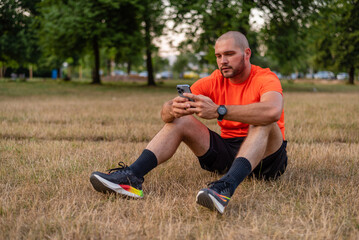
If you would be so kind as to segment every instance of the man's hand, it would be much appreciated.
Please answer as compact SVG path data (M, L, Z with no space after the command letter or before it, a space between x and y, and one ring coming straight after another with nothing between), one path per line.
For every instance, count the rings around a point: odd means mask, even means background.
M210 98L202 95L195 95L191 93L184 93L183 95L190 98L194 100L194 102L190 101L186 98L181 97L179 96L164 104L162 109L161 116L164 122L172 122L175 118L179 118L184 116L189 115L195 114L202 118L207 119L214 119L218 117L217 109L220 105L215 104Z
M186 101L187 107L188 105L191 107L186 109L186 113L195 114L196 114L200 117L206 119L213 119L218 117L217 109L220 105L215 104L210 98L202 95L195 95L191 93L184 93L183 95L190 98L194 100L194 102L188 101Z
M179 118L184 116L193 114L193 113L187 110L191 107L190 102L187 98L184 98L179 96L175 98L172 101L171 115L176 118Z

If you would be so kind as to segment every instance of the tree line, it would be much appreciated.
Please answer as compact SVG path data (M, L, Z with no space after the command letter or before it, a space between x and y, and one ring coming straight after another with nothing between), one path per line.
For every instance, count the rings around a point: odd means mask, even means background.
M154 73L156 69L156 64L161 64L161 60L158 56L158 49L153 42L160 37L176 32L185 33L186 39L177 47L181 54L174 67L183 69L190 60L187 56L194 56L196 63L210 69L215 68L214 45L216 38L225 32L232 30L240 31L247 36L253 52L251 62L284 73L316 71L322 69L349 73L349 82L354 84L355 71L359 66L359 0L301 0L297 1L233 0L64 0L1 0L0 5L0 77L4 76L7 68L28 67L31 75L33 69L48 68L60 68L63 62L68 62L70 67L81 66L86 62L90 63L92 70L92 83L101 83L100 68L102 60L108 65L115 63L125 64L129 73L134 66L145 63L148 77L148 85L155 85ZM261 12L264 23L259 30L254 28L250 18L253 10Z

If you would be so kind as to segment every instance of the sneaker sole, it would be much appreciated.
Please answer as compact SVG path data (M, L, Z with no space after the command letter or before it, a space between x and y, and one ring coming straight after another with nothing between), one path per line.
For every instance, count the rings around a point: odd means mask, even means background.
M138 198L143 198L142 190L139 190L128 185L121 185L113 183L95 174L91 174L90 181L95 190L99 192L106 193L116 193L127 197ZM136 194L132 192L129 192L132 191L138 192L137 191L141 194ZM127 189L131 191L126 190Z
M201 205L211 210L216 210L221 214L223 214L224 210L225 207L220 203L211 195L204 191L199 191L199 192L196 197L196 202Z

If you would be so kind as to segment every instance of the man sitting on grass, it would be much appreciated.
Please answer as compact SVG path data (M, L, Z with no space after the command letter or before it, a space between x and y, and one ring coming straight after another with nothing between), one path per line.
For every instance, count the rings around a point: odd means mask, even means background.
M251 51L246 37L240 32L231 31L224 34L217 39L215 46L215 54L219 70L214 71L210 76L200 79L191 86L192 93L183 94L194 101L179 96L165 103L162 108L161 117L166 124L151 141L136 161L128 167L121 163L119 168L112 169L107 173L96 172L92 173L90 180L94 188L100 192L114 192L127 196L138 198L143 198L142 185L146 174L160 164L171 158L182 141L198 156L200 165L203 169L225 175L217 181L210 183L208 187L199 191L196 198L197 203L212 210L223 213L225 208L238 185L249 175L266 180L278 178L285 170L287 165L286 142L284 138L284 117L282 88L279 80L275 74L268 69L263 69L250 63ZM221 136L210 130L193 115L206 119L218 119L218 123L221 128Z

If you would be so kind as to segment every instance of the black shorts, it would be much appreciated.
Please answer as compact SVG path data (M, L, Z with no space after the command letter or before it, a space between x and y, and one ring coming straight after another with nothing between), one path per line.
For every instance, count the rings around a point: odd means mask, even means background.
M210 134L210 147L208 151L204 156L198 157L200 164L203 169L221 174L223 174L227 172L231 166L239 150L239 149L245 138L243 137L224 139L219 135L213 131L209 130ZM283 143L279 149L274 153L264 158L252 172L249 176L267 180L275 179L285 172L287 164L287 154L286 149L287 141L283 141Z

